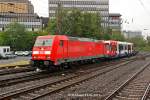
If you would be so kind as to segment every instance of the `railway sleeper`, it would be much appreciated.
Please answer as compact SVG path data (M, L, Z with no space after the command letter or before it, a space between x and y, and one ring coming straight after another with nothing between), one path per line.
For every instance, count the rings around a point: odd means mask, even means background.
M130 91L137 92L142 91L147 87L143 88L138 88L132 87L128 87L122 90L126 91Z
M121 91L123 92L119 93L120 95L123 94L131 94L135 95L133 94L143 95L144 91L145 90L136 92L132 91Z
M117 97L113 98L113 100L140 100L142 98L140 97L127 97L119 96L115 96Z
M122 92L117 95L118 96L125 97L134 98L138 98L142 96L142 95L135 93L136 94L129 93L131 92L125 93Z
M134 89L132 90L141 89L145 89L147 85L148 84L140 84L142 85L137 86L139 85L132 86L128 86L127 89Z

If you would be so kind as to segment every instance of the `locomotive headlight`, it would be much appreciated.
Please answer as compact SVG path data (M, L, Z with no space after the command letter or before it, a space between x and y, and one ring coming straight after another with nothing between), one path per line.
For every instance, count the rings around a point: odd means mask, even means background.
M45 54L51 54L51 51L45 51Z
M39 51L33 51L33 54L39 54Z
M37 56L34 56L34 59L37 59Z
M106 52L109 53L109 51Z

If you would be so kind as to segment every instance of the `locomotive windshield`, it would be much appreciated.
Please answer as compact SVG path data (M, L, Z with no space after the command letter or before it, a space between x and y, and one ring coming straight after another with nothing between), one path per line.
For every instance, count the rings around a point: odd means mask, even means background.
M37 39L34 46L52 46L52 39Z

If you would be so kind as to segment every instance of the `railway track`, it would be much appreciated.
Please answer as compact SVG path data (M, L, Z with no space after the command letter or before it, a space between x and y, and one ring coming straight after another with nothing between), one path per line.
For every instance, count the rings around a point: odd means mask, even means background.
M49 77L50 75L54 76L56 74L70 73L74 73L77 69L76 67L76 69L72 69L64 71L61 71L57 73L58 72L54 73L56 72L53 73L41 72L40 73L36 72L32 71L34 72L29 72L17 73L19 74L14 76L14 74L7 75L7 78L6 75L5 76L6 78L5 78L1 76L0 77L0 87L4 87L13 85L14 84L26 82L40 79ZM116 61L112 61L108 63L109 62L104 62L101 64L101 68L106 67L110 64L116 64L127 61L134 60L136 59L134 58L135 59L131 58L133 59L128 60L130 59L123 59L119 61L118 60ZM89 66L91 65L85 65L82 70L86 70L89 69L87 70L94 68L92 67L90 68ZM99 67L99 65L96 66Z
M36 69L28 66L23 66L25 67L17 68L11 68L1 69L0 71L0 75L6 75L16 73L27 72L35 70Z
M131 77L126 81L118 88L115 90L107 97L106 98L105 100L139 100L143 99L141 100L147 100L145 99L149 97L148 96L150 88L149 82L150 82L149 76L150 70L150 62L149 62L146 64L138 71ZM147 86L149 87L146 87Z
M33 71L29 72L25 72L20 74L16 76L3 78L0 78L0 87L4 87L12 85L19 83L28 81L42 78L48 77L49 75L45 73L43 75L43 72L38 72Z
M29 72L26 72L23 70L25 72L21 73L13 74L13 73L9 75L6 75L0 76L0 87L8 86L11 85L16 84L22 82L31 81L29 80L34 80L42 78L46 78L50 76L51 75L55 75L55 71L54 73L49 73L45 71L39 72L41 73L32 71ZM125 61L127 60L122 60L118 62L113 62L115 61L111 62L107 63L108 62L102 62L104 63L100 66L103 66L101 67L102 69L104 65L115 64L120 63ZM60 73L58 74L65 73L71 73L72 71L73 70L75 72L76 70L71 69L71 70L61 71L57 73L56 74ZM85 68L82 70L86 70L86 66L90 66L89 65L85 65ZM93 68L92 66L91 68ZM88 69L90 69L89 67Z
M32 99L33 98L28 98L28 96L31 97L33 97L33 94L34 96L33 100L35 97L36 99L35 95L37 94L34 95L34 93L30 93L30 91L36 91L37 89L41 89L48 86L48 87L51 86L56 86L58 82L59 85L62 81L63 85L65 83L63 83L66 79L66 82L70 80L71 81L76 78L73 77L76 77L81 78L78 76L81 76L83 74L85 77L87 74L91 74L89 73L99 70L99 68L94 70L93 68L93 71L91 70L88 72L83 72L77 75L73 76L68 76L71 78L69 79L68 77L65 79L60 80L56 82L50 83L40 83L42 84L38 83L40 84L35 86L30 86L14 90L15 91L9 91L6 93L0 94L0 99L9 98L16 97L14 96L20 95L21 95L21 96L26 98L27 97L28 99ZM28 80L30 80L34 79L34 78L31 77L30 78L26 78L26 79L22 77L23 78L18 78L18 80L10 81L11 82L5 81L7 83L0 85L2 86L4 85L8 85L21 82ZM78 83L82 82L81 83L85 81L90 79L91 78L84 79L83 77L80 81L79 79L79 82L75 82L74 84ZM28 93L29 91L29 95L25 96L22 96L22 93L28 94L27 91ZM41 75L37 75L37 78L36 76L35 79L39 79L41 78L39 76ZM132 57L134 58L130 59L130 60L134 60L136 59L137 61L137 58ZM96 75L92 75L94 76L90 78L96 77ZM113 70L113 68L111 69L109 69L109 71ZM130 62L126 62L126 64L128 63ZM121 67L119 66L115 68ZM103 73L108 72L106 71L104 72ZM46 95L48 93L44 94ZM65 88L68 86L64 87ZM45 92L41 92L44 93L45 93ZM37 99L39 96L38 94L38 96ZM102 74L102 72L100 73ZM53 93L52 91L51 93Z
M141 100L150 100L150 83L147 87L145 92Z
M20 67L26 67L31 65L27 64L25 65L12 65L8 66L0 67L0 70L7 69L15 68L19 66Z
M109 72L122 66L127 64L132 61L129 61L122 63L112 67L107 67L103 69L101 68L97 68L83 72L82 73L68 76L60 80L58 80L54 82L48 82L50 81L40 83L37 85L29 86L21 88L15 90L9 91L5 93L0 94L0 99L4 99L15 98L15 99L17 98L18 100L23 99L32 100L43 97L44 96L48 94L49 94L60 91L61 90L68 87L85 82L88 80L89 80L102 74ZM111 66L113 65L108 65Z

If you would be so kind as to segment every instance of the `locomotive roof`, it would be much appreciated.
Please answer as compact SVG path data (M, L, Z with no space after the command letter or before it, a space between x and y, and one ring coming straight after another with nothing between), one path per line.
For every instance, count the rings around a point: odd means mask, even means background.
M47 35L45 36L38 36L38 38L53 38L58 36L59 37L66 39L68 38L70 40L76 40L80 41L93 42L102 42L107 43L114 42L118 42L120 44L132 44L134 43L126 42L119 41L111 40L99 40L87 38L78 37L74 37L65 35Z
M71 40L75 40L84 41L89 41L94 42L99 41L95 39L85 38L73 37L67 37Z
M88 41L95 42L99 41L99 40L87 38L84 38L80 37L82 38L78 37L74 37L65 35L48 35L44 36L38 36L38 38L53 38L58 36L59 37L64 39L67 38L70 40L75 40L84 41Z

